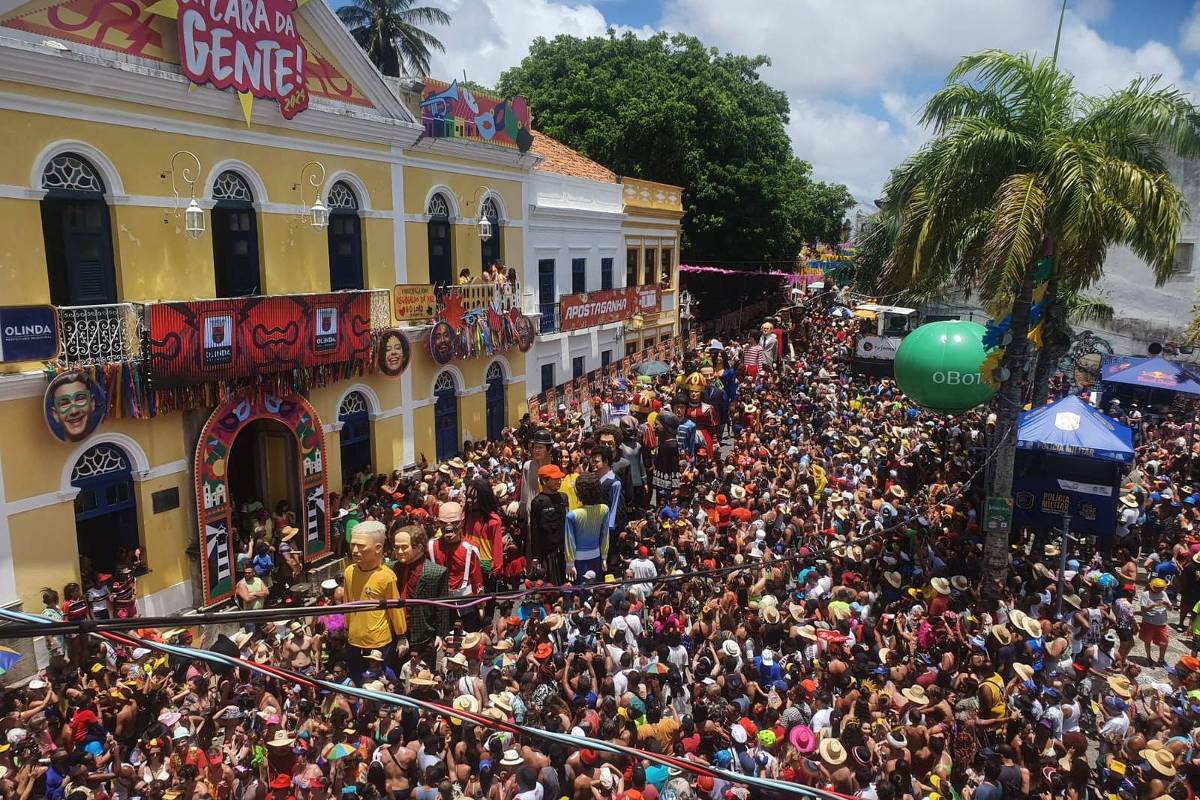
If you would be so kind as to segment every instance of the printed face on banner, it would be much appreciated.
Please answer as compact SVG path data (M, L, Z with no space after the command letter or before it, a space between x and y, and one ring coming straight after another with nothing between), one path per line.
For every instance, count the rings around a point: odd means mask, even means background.
M411 347L406 335L401 330L388 330L380 337L378 356L378 365L381 372L389 377L399 377L404 371L409 363L411 355Z
M107 396L103 387L81 371L69 371L59 374L48 386L44 396L45 416L50 432L60 441L69 442L81 441L94 432L107 412Z
M177 24L181 66L185 75L196 84L210 84L219 89L233 88L258 98L276 100L285 119L290 119L308 107L309 99L306 87L306 52L295 23L296 0L179 0Z

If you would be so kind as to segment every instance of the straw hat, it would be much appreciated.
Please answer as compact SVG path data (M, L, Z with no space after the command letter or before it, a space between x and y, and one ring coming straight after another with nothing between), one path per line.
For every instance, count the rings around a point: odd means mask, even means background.
M501 692L501 693L489 695L489 700L494 707L508 713L512 713L511 697L508 692Z
M504 751L503 755L500 761L500 765L511 767L524 765L524 760L516 749L511 748Z
M491 646L494 651L505 652L512 650L514 646L512 639L505 638L498 641Z
M1014 672L1020 677L1022 681L1031 680L1034 674L1033 666L1019 662L1015 662L1013 665Z
M763 620L769 624L777 624L780 620L780 613L777 607L773 606L769 606L764 609L760 609Z
M941 577L935 577L931 579L931 585L935 592L942 595L949 595L951 592L950 582L945 578Z
M902 696L912 704L921 707L928 705L929 699L923 686L918 685L906 688L901 691Z
M286 731L279 729L267 743L268 747L289 747L295 742L294 738L288 735Z
M243 630L236 633L229 637L232 643L240 650L246 647L253 635L251 632Z
M469 667L469 663L466 657L463 653L459 652L447 658L447 662L453 663L465 669Z
M896 571L888 571L884 573L884 578L887 583L894 588L898 590L901 586L903 581L902 575Z
M1169 750L1162 748L1155 749L1147 748L1140 751L1139 755L1147 761L1152 770L1165 777L1174 777L1177 773L1174 754Z
M1009 614L1009 623L1015 628L1019 630L1022 629L1024 622L1028 617L1024 612L1018 609L1014 609Z
M482 635L477 632L472 632L466 634L463 638L460 649L465 650L473 650L479 647L482 642Z
M967 578L962 575L955 575L950 578L950 584L953 589L961 592L969 590L970 584Z
M816 627L812 624L808 624L799 627L799 635L803 638L813 641L817 641Z
M1027 616L1022 622L1021 629L1032 638L1037 638L1042 636L1042 630L1040 622L1037 620Z
M1131 680L1127 677L1123 675L1115 675L1107 678L1107 683L1114 694L1123 699L1131 699L1133 696L1133 685Z
M410 683L415 686L437 686L437 680L428 669L421 669L416 675L410 679Z
M480 711L480 704L478 700L474 695L462 694L453 699L452 707L456 710L477 715ZM463 721L461 718L450 716L451 723L455 725L461 725Z
M558 613L551 613L545 617L545 623L552 631L556 631L562 628L564 621L563 616Z
M846 761L847 755L845 748L839 740L835 738L826 738L821 741L818 748L819 755L823 761L830 765L838 765L842 764Z
M299 529L294 526L285 526L282 530L281 540L285 542L295 537L299 533Z

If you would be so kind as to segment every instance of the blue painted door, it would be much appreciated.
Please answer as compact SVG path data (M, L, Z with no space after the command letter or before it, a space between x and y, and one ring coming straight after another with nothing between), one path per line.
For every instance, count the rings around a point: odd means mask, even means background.
M489 441L500 441L505 423L505 398L503 378L501 375L490 375L487 384L486 397L487 437Z
M538 276L539 308L541 316L540 331L544 333L555 331L554 309L555 305L555 261L551 259L541 259L538 263Z
M450 459L458 455L459 451L458 422L458 404L455 392L453 388L437 390L435 408L435 428L436 458L438 462Z

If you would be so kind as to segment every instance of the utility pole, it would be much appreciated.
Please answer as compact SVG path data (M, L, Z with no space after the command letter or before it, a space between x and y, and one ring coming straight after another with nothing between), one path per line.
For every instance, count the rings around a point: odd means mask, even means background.
M1063 596L1065 585L1065 571L1068 558L1068 546L1070 542L1070 534L1069 530L1072 516L1068 513L1062 516L1062 533L1061 537L1055 604L1055 620L1062 619Z

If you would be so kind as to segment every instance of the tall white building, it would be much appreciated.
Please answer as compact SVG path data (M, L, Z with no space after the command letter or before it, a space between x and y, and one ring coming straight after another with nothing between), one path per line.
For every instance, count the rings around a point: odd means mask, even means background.
M527 313L540 315L540 330L533 350L527 355L527 394L533 395L623 358L624 323L637 311L621 294L627 283L624 255L622 186L613 172L551 138L535 131L532 151L543 157L532 173L530 206L527 224L524 283Z

